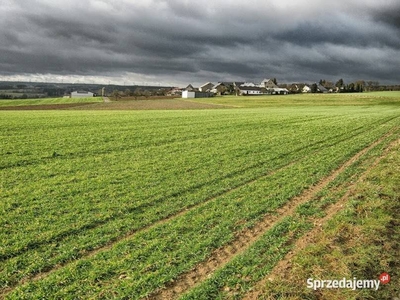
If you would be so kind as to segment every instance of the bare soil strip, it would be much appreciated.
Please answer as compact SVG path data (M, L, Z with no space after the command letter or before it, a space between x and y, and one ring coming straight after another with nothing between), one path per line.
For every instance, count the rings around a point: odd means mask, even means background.
M263 289L267 281L272 281L279 277L282 278L287 278L292 267L291 264L293 257L309 245L315 242L315 237L323 231L324 226L330 219L344 208L349 198L352 194L356 185L366 177L371 169L378 165L381 160L385 157L394 146L400 143L400 140L395 140L387 147L382 155L378 157L366 171L359 177L357 181L351 184L348 188L347 192L343 195L339 201L332 205L326 210L326 214L323 218L315 219L314 228L307 232L304 236L297 240L293 248L294 250L288 253L272 270L267 277L257 283L257 284L243 299L249 300L256 299L263 295Z
M175 299L204 280L218 269L222 267L235 257L246 250L268 230L288 216L293 214L298 206L308 201L331 182L348 167L354 163L363 155L383 141L392 132L389 132L367 147L360 151L328 176L321 180L317 185L313 186L306 190L300 195L292 199L285 205L276 211L274 215L268 214L258 223L254 227L237 233L235 240L228 245L215 250L206 261L204 261L196 266L190 271L183 274L174 281L170 283L165 287L148 296L147 299Z

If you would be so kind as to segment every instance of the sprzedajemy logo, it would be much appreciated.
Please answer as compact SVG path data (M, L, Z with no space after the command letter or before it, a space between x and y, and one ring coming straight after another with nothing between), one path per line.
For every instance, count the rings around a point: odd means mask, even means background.
M319 280L321 279L307 278L307 288L310 288L314 290L321 289L350 289L354 290L361 289L374 289L378 291L380 284L386 284L390 282L390 275L387 273L382 273L379 278L379 280L361 280L356 278L350 279L345 278L339 279Z

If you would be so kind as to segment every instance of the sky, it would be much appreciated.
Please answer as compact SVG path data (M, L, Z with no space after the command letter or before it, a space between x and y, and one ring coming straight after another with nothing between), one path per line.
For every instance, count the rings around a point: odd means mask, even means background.
M0 0L0 80L57 82L184 86L189 84L200 85L209 81L216 83L220 81L247 81L260 82L265 78L276 78L279 83L302 82L312 82L324 79L335 82L342 77L346 83L357 80L378 81L382 84L400 84L400 0L338 0L334 1L312 0L245 1L227 0L198 1L178 0Z

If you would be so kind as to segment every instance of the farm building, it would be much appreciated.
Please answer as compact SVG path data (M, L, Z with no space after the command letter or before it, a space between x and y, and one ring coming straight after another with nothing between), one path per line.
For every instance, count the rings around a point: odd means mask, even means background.
M90 97L93 97L94 95L94 93L86 91L74 91L72 92L71 93L71 98Z
M213 95L212 93L204 92L185 91L184 91L182 93L182 98L202 98L213 97Z
M247 86L241 85L239 88L241 96L242 95L260 95L264 93L260 87L252 86Z
M273 93L271 94L278 95L285 95L289 94L289 90L285 88L273 88L271 92Z

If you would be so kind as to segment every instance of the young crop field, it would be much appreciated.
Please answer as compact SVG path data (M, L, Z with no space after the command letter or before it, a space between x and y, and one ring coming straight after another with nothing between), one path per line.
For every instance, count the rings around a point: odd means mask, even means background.
M54 109L66 107L71 107L77 104L81 104L101 102L103 101L101 97L83 97L81 98L50 98L30 99L26 99L22 100L18 99L14 100L0 100L0 110L7 110L11 109L15 110L34 109L39 107L44 110L47 107Z
M400 261L397 245L376 243L370 246L368 254L387 249L382 262L378 254L366 264L365 252L353 257L357 260L331 273L323 273L312 257L330 257L332 249L325 250L321 245L317 250L306 248L314 242L310 237L327 231L336 249L344 245L333 233L353 220L354 232L363 224L364 213L355 206L355 201L368 197L370 202L380 198L381 209L388 212L375 215L392 236L399 235L395 215L389 212L398 208L400 181L397 173L385 160L400 163L392 154L399 150L400 128L400 94L364 94L370 98L350 98L349 103L339 95L330 96L329 104L321 105L325 95L308 98L265 97L200 99L204 102L245 107L193 110L100 110L0 111L0 212L0 298L15 299L269 299L322 298L320 291L306 290L307 276L332 275L353 278L354 274L373 280L385 271L393 276L392 282L366 296L373 298L395 297L398 274L395 261ZM293 261L305 268L301 278L287 272L299 292L284 293L278 274ZM365 195L360 184L368 180L376 182ZM370 232L375 238L383 233L370 224L363 238ZM357 291L351 291L345 296L357 298ZM332 265L327 263L320 266L331 270ZM353 203L345 215L342 210ZM325 299L336 299L330 293ZM386 170L384 179L379 170ZM392 201L395 205L389 205L383 200Z

